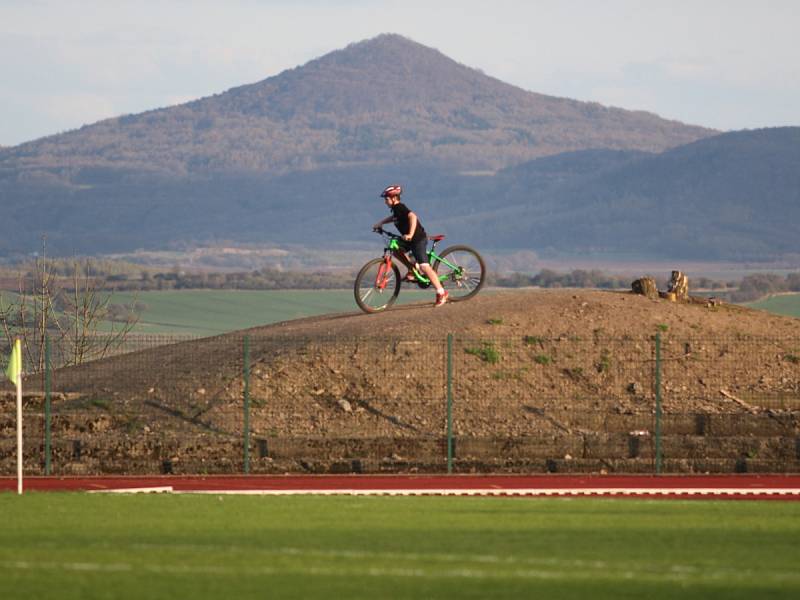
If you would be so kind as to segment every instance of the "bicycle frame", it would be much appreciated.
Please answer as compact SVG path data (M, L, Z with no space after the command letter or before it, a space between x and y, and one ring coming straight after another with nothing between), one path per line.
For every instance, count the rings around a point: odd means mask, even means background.
M392 268L392 256L398 253L406 253L400 246L399 237L387 232L381 232L385 235L390 236L388 245L384 248L384 263L379 270L376 280L376 288L383 290L387 284ZM434 240L430 249L426 252L429 264L433 264L434 260L438 261L452 269L453 273L460 273L461 268L451 263L437 254L435 250L438 241ZM430 279L415 268L410 270L416 281L424 285L430 285ZM451 273L440 276L440 281L446 281L451 278Z
M431 286L430 278L418 270L406 252L406 247L401 236L375 227L375 231L383 236L385 241L383 255L368 261L357 274L354 287L355 301L364 312L371 313L379 312L393 306L401 290L407 289L409 283L414 283L424 290ZM483 259L473 248L463 245L452 245L445 248L439 253L435 248L446 236L436 235L430 238L430 248L426 249L423 264L428 262L449 295L449 301L456 302L469 299L475 295L483 286L486 269ZM401 272L395 259L408 269L410 274L401 279Z

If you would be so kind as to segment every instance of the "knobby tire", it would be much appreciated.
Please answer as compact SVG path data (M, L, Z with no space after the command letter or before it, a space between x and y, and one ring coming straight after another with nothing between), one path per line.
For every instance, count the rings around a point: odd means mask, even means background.
M467 300L475 296L485 284L486 276L486 270L485 263L481 255L471 247L464 245L455 245L445 249L440 255L440 257L467 269L463 276L455 279L449 278L442 281L442 285L449 294L449 301L455 302ZM446 263L437 258L432 266L440 277L454 272Z
M399 294L401 285L400 275L398 267L392 262L392 274L386 286L383 290L376 289L376 281L381 265L386 262L384 258L377 258L370 261L363 266L357 275L354 286L354 294L357 305L365 312L372 313L384 311L394 304Z

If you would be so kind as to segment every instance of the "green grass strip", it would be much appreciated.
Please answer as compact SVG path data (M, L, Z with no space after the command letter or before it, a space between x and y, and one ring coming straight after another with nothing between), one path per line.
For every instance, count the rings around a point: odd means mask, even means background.
M670 501L448 497L297 497L137 495L92 495L77 493L33 493L24 496L0 493L0 510L5 517L0 533L0 577L13 598L278 598L675 598L800 598L800 502Z

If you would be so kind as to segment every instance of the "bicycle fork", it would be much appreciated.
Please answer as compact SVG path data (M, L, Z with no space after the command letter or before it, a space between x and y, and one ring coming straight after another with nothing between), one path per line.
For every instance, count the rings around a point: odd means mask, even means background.
M375 288L382 291L386 288L392 271L392 264L390 255L386 254L383 261L379 269L376 277Z

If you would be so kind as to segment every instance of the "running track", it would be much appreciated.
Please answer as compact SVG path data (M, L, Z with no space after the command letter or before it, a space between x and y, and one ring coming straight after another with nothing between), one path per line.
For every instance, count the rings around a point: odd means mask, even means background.
M741 499L800 500L800 475L742 475L643 476L639 475L531 476L495 475L309 475L161 476L31 477L24 479L25 491L154 492L280 495L315 494L326 495L469 495L492 496L584 496L707 499ZM0 477L0 491L17 491L16 477Z

